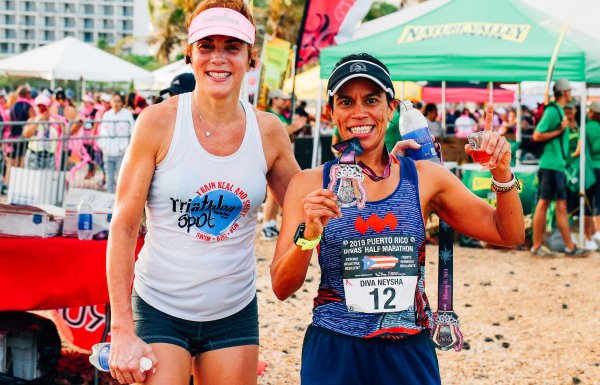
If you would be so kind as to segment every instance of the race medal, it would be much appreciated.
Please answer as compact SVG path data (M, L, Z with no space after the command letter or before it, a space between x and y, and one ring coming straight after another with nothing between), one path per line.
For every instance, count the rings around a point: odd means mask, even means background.
M330 174L330 182L328 186L328 190L335 192L335 186L337 181L339 180L339 185L336 193L340 207L345 208L355 206L355 205L360 209L364 208L366 201L366 189L364 185L364 176L359 166L355 164L339 164L331 167ZM355 187L358 192L358 197L356 196Z
M342 240L341 253L343 281L347 309L351 312L376 313L397 312L405 310L414 305L415 292L418 278L418 258L415 238L411 236L399 235L377 235Z
M335 187L339 180L339 185L336 194L338 196L340 207L344 208L356 206L360 209L364 208L367 198L366 189L364 185L364 176L362 170L356 163L356 156L362 154L363 150L357 137L341 142L333 146L337 151L341 152L339 163L331 167L330 174L330 182L327 189L335 193Z
M463 343L463 337L460 328L460 323L456 314L452 311L438 311L433 314L433 322L434 326L431 331L431 337L436 347L443 351L449 350L453 348L457 352L461 350Z
M460 323L457 316L453 311L453 243L454 231L448 224L440 220L439 233L439 251L438 280L438 311L433 314L433 323L431 331L431 338L438 349L445 351L449 350L453 348L457 352L461 350L463 343L463 338L460 328Z

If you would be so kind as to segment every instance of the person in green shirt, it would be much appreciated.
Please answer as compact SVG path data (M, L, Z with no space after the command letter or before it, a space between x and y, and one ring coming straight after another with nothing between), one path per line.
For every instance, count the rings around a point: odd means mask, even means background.
M552 200L556 201L556 223L566 246L565 254L569 255L580 256L585 254L585 250L579 249L571 239L568 219L567 206L566 161L569 144L569 133L567 129L568 122L563 109L572 99L571 87L568 81L564 79L558 79L555 83L553 89L555 101L548 104L545 108L543 115L535 129L533 136L534 141L546 142L539 163L539 199L533 216L533 243L531 251L536 256L551 256L555 253L542 246L544 240L547 210Z
M590 104L588 114L588 119L586 122L586 145L589 152L589 157L586 161L591 163L596 179L596 183L589 189L588 198L590 201L592 209L591 216L586 217L586 230L589 225L589 233L593 233L591 240L596 243L600 243L600 101L595 101Z

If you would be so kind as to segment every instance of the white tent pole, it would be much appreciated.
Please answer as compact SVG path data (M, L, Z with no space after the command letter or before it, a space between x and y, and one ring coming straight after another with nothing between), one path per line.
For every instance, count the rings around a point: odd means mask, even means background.
M442 81L441 86L442 84L442 89L441 102L442 106L441 110L442 114L442 127L443 135L445 135L447 131L446 112L446 81Z
M316 116L314 129L313 132L313 146L311 167L313 168L317 166L318 158L318 153L320 141L320 121L322 105L323 83L319 76L319 93L317 101L317 106L315 116Z
M493 94L493 90L494 84L491 80L488 84L489 90L489 103L493 104L494 103Z
M515 139L519 144L522 140L522 131L521 127L522 109L522 105L521 84L519 81L517 84L517 101L516 116ZM516 154L516 158L515 160L517 165L520 164L521 150L517 148Z
M54 92L55 86L55 80L53 74L50 80L50 87L52 91L53 92Z
M585 167L586 161L585 157L586 153L586 115L587 93L587 85L584 85L580 102L580 132L579 136L580 146L580 195L579 228L579 247L584 248L584 231L585 217L584 213L585 203Z
M404 100L405 98L405 81L402 81L401 84L401 100Z
M296 95L296 64L295 66L296 58L296 52L297 46L294 44L292 48L291 61L291 73L292 83L291 108L290 121L293 121L296 105L299 100Z
M86 83L85 78L81 77L81 92L80 101L86 93Z

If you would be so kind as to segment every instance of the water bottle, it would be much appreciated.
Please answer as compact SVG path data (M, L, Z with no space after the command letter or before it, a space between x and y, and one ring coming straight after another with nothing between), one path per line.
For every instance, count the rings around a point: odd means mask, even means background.
M93 236L92 227L92 207L90 203L84 198L80 202L78 206L78 229L77 233L80 240L91 240Z
M414 150L410 149L406 150L406 155L414 160L430 160L440 164L439 159L429 132L427 118L417 109L415 109L410 101L402 101L400 107L400 132L403 140L412 139L422 146L418 149Z
M110 369L108 362L110 354L110 343L99 343L92 346L92 353L89 359L90 363L100 371L109 371ZM146 357L142 357L140 360L140 371L144 372L150 370L152 367L152 361Z

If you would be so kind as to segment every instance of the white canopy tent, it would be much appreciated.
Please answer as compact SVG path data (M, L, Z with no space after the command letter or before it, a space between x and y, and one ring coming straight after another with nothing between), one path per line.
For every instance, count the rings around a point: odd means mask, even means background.
M192 71L189 65L185 64L184 60L179 60L177 61L162 67L152 72L153 78L153 82L146 84L147 83L141 84L142 88L153 90L161 90L167 88L170 84L174 77L180 74L188 72L191 73Z
M135 84L144 82L151 83L152 79L152 73L141 68L118 57L72 37L67 37L63 39L8 58L0 61L0 72L8 76L22 76L37 77L51 81L51 87L54 88L55 79L66 80L73 80L113 82L128 82L133 80Z

